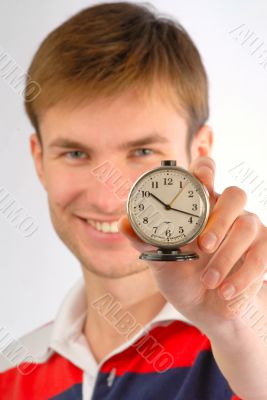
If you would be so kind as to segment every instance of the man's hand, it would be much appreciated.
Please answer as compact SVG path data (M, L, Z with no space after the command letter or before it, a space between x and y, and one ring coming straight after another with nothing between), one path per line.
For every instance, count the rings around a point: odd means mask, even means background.
M193 162L189 169L208 189L211 202L211 210L208 222L203 232L195 241L183 247L183 250L192 250L197 252L200 257L198 261L172 262L164 262L146 261L150 266L154 274L158 287L166 299L205 333L209 333L209 328L217 324L234 318L242 308L256 297L262 288L267 264L267 229L255 214L244 211L246 200L246 193L238 187L227 187L220 196L214 192L214 185L215 163L211 158L201 157ZM131 227L126 216L120 218L119 230L131 240L134 247L141 252L155 248L141 241ZM238 311L233 305L233 299L241 297L247 301L241 303L243 307L238 303Z

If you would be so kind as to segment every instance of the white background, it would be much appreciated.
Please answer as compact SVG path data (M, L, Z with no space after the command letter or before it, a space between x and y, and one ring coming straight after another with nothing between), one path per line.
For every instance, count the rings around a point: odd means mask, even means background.
M226 186L238 184L247 191L249 200L247 208L259 215L267 225L267 207L260 203L258 195L260 191L252 192L258 182L262 189L267 188L266 157L267 138L266 117L267 77L267 67L259 64L265 57L258 58L263 52L267 61L267 1L231 0L218 1L190 0L159 0L151 2L163 12L176 17L188 31L199 49L209 76L210 86L210 104L211 116L209 122L215 133L215 142L213 156L217 164L216 189L220 193ZM0 76L0 102L1 106L0 131L0 187L5 187L38 223L39 229L31 238L25 238L0 214L1 273L0 278L0 327L6 327L15 338L54 318L56 312L67 290L81 274L79 263L56 236L49 218L46 194L37 178L30 153L28 139L32 128L23 110L23 99L10 88ZM4 1L0 2L0 46L26 71L33 55L40 43L49 32L74 13L91 4L91 1L51 0L42 1L26 0L19 2L14 0ZM253 185L246 181L241 185L241 174L234 178L228 170L243 162L258 175ZM258 46L250 47L242 43L242 38L230 32L244 23L244 31L250 31L262 46L254 55L249 54Z

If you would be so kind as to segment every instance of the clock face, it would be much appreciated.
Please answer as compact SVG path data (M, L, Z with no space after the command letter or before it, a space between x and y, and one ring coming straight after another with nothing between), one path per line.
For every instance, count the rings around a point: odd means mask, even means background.
M154 169L142 175L135 183L128 196L127 209L130 222L137 235L144 241L153 245L164 248L173 248L190 242L196 238L204 228L208 218L209 210L209 202L208 193L205 187L192 175L187 171L179 167L172 167L168 166Z

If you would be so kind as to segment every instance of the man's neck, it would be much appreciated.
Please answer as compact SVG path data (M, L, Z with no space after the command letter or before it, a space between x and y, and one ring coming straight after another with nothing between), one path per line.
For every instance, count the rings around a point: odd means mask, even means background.
M139 330L156 316L167 301L158 290L150 269L145 270L129 276L117 279L111 279L95 275L89 271L83 269L86 288L87 302L87 316L83 330L85 336L97 363L110 352L127 341L131 337L135 335Z

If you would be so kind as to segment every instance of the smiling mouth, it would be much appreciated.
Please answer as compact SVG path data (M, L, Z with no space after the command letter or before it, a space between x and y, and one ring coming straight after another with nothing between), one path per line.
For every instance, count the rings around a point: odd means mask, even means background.
M107 222L102 222L90 219L83 219L84 221L85 222L90 225L95 229L100 232L107 233L119 233L118 226L118 222L119 220L111 222L113 223Z

